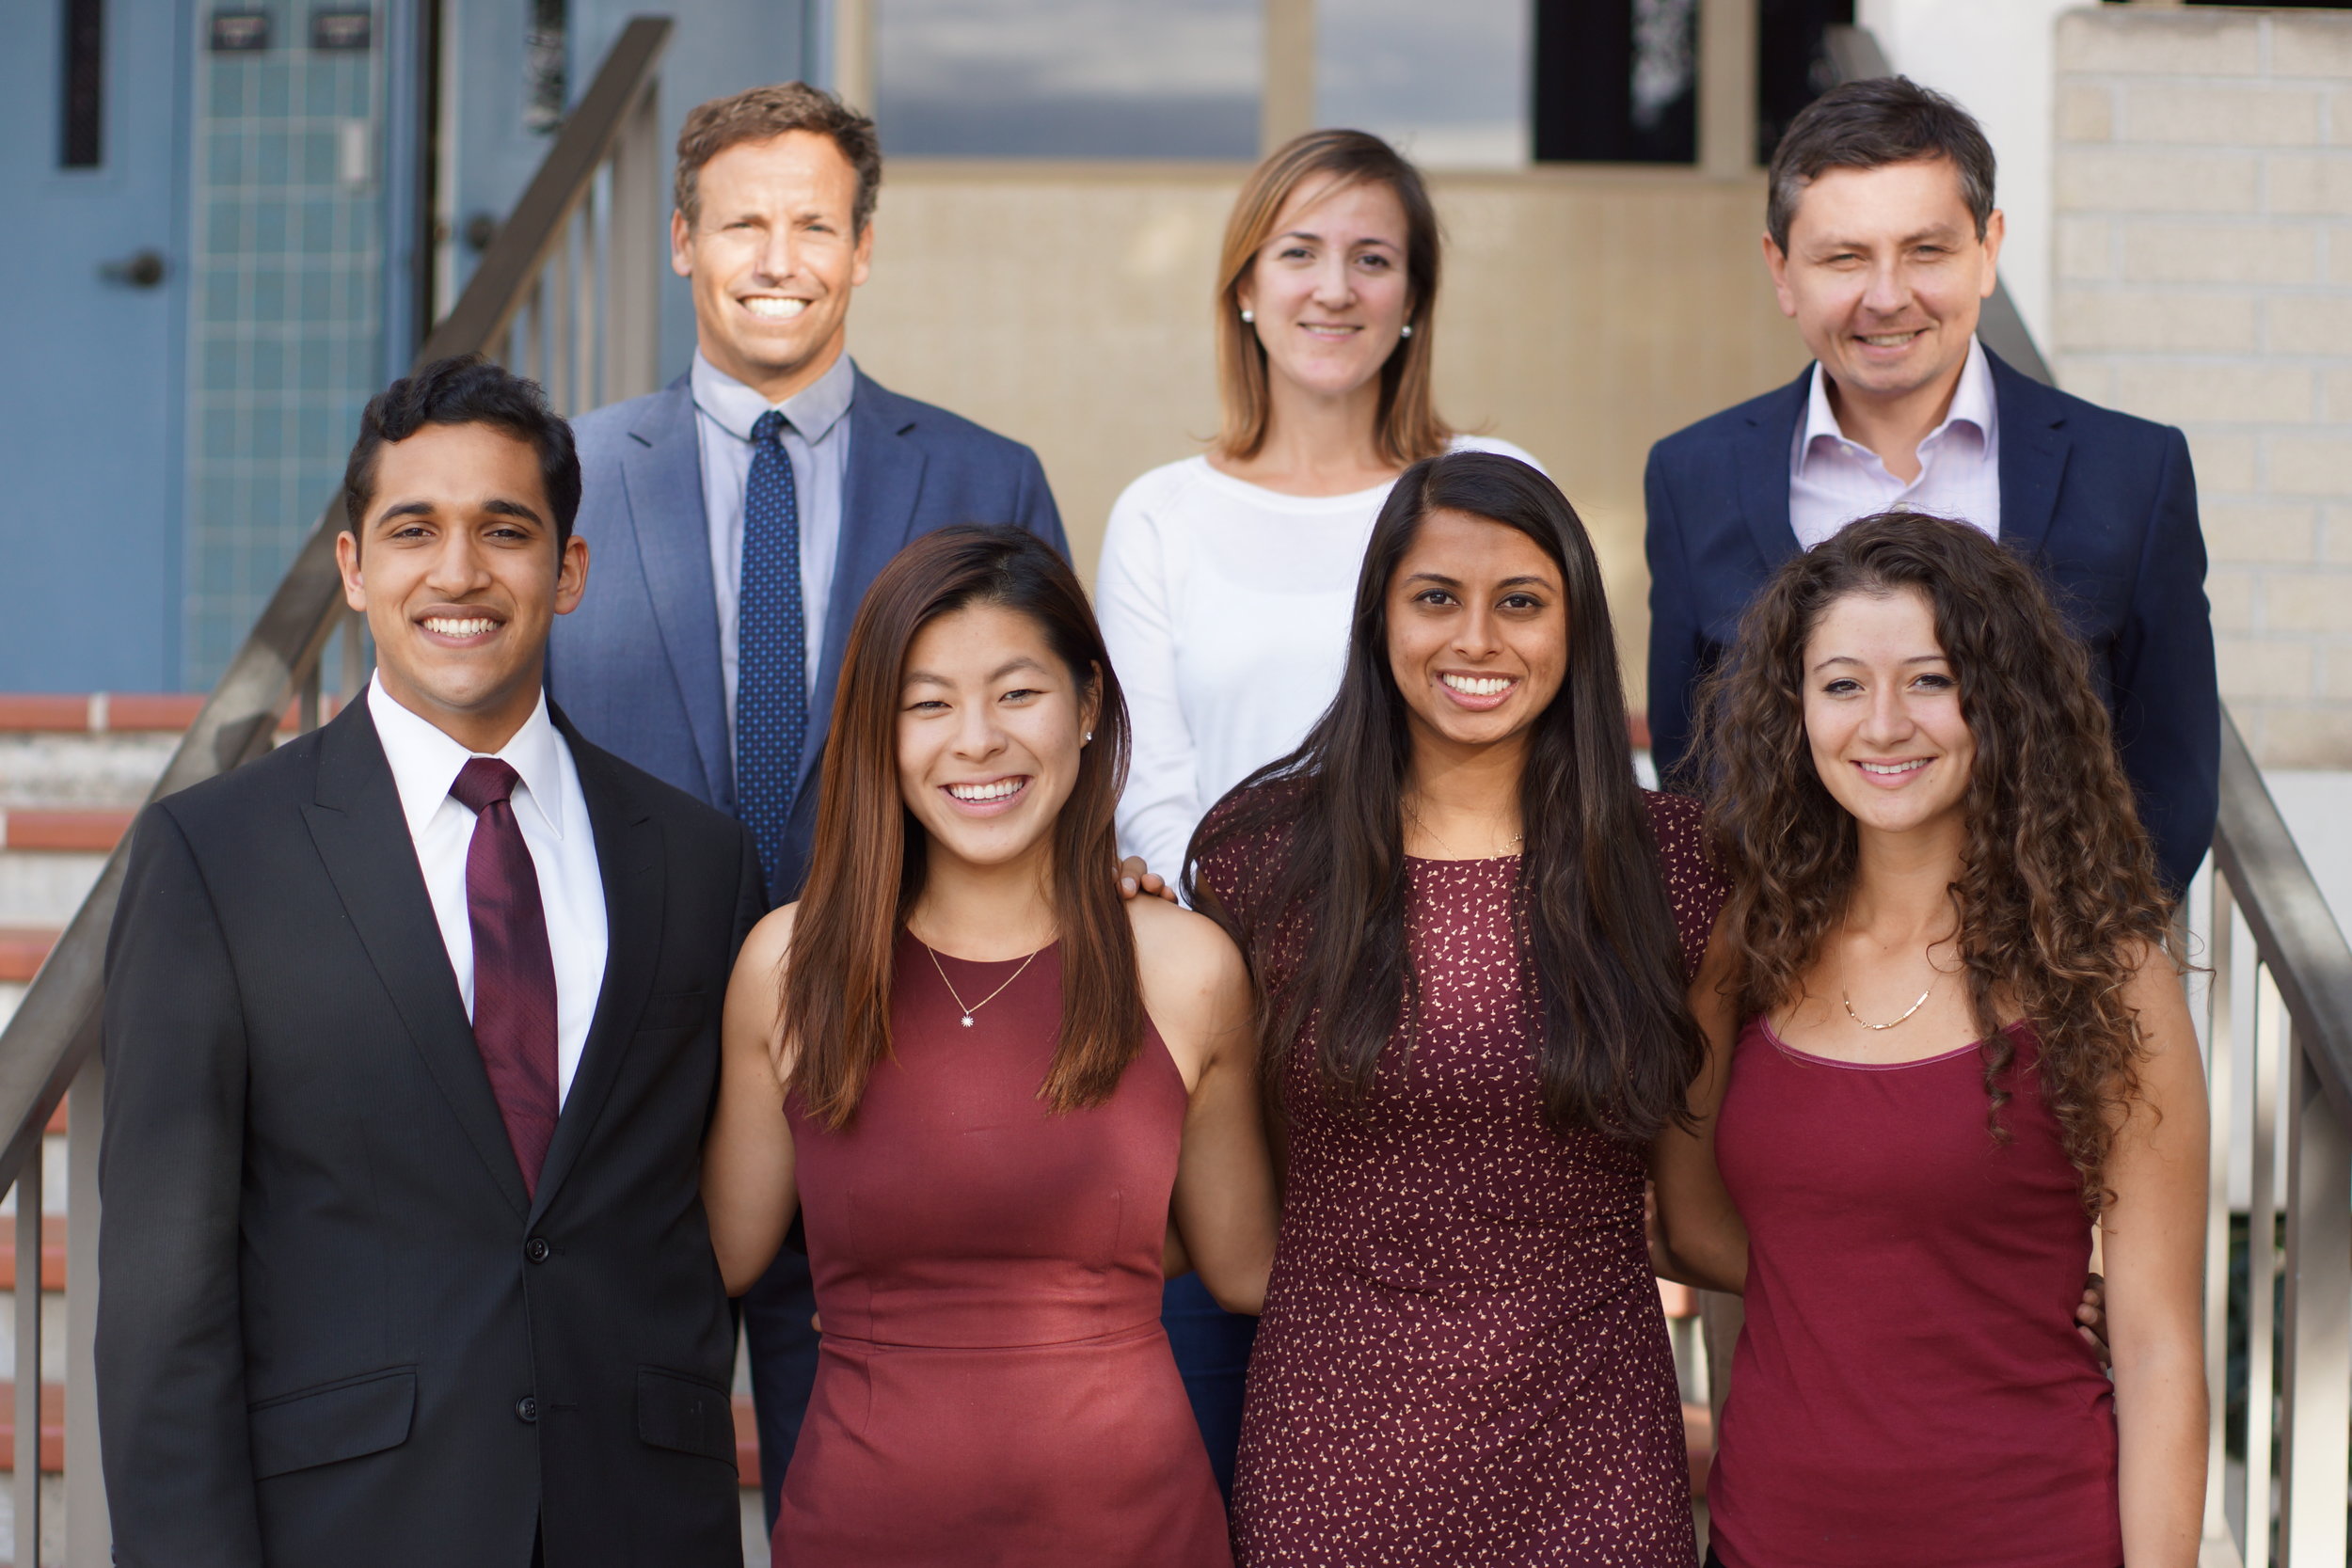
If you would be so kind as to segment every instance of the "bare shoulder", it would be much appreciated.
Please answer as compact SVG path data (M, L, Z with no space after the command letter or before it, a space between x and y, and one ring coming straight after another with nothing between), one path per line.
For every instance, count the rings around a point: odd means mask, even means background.
M798 907L797 902L773 910L757 923L747 936L738 958L736 973L739 974L777 972L787 956Z
M1238 948L1216 921L1159 899L1136 898L1125 905L1135 933L1138 966L1148 1006L1165 1035L1173 1029L1188 1033L1214 1029L1216 1017L1237 998L1247 997L1248 971Z

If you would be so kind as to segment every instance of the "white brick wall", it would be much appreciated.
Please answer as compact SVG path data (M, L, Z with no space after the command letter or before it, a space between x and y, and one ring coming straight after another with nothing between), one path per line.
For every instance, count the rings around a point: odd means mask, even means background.
M2280 767L2352 768L2352 13L2240 12L2106 6L2063 15L2057 33L2053 363L2069 391L2185 429L2199 472L2223 691L2261 760Z

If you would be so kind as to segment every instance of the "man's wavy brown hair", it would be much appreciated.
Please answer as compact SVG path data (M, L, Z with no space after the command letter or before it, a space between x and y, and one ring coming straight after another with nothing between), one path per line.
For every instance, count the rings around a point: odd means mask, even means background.
M1889 513L1862 519L1781 567L1743 618L1735 648L1702 686L1694 756L1711 829L1734 890L1717 928L1731 958L1724 988L1746 1019L1791 1004L1848 906L1856 871L1856 825L1819 777L1804 723L1804 659L1808 640L1831 605L1850 594L1919 594L1930 604L1977 752L1964 803L1967 828L1961 874L1949 890L1958 914L1957 942L1979 1040L1992 1137L2007 1142L2000 1116L2015 1050L2000 1009L2010 1006L2033 1024L2040 1041L2040 1085L2094 1212L2110 1197L2101 1177L2119 1117L2137 1093L2143 1045L2125 990L2149 946L2169 949L2171 911L2086 655L2029 562L1968 525L1915 514Z

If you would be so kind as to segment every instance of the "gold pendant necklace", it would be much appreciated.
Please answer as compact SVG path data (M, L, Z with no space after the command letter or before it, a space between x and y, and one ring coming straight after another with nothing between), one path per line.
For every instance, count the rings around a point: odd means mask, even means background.
M940 963L938 953L925 942L924 946L943 982L961 1014L961 1025L969 1028L974 1026L974 1014L1015 982L1043 948L1032 951L1008 979L977 1004L965 1005Z

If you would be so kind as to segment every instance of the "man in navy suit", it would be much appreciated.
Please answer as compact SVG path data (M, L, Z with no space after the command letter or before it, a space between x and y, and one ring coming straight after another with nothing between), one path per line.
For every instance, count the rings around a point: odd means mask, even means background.
M758 88L696 107L679 136L672 268L691 282L699 348L690 372L660 392L593 412L576 422L584 489L577 527L598 561L596 583L554 637L548 683L585 736L742 821L752 830L772 904L796 897L805 874L833 698L855 610L875 575L912 537L952 523L1018 524L1068 549L1043 471L1032 451L937 408L892 393L859 372L844 350L849 302L869 267L881 157L873 122L824 92L797 83ZM816 1348L806 1257L788 1247L744 1305L770 1519L815 1372Z
M1780 303L1817 359L1794 383L1677 432L1652 448L1645 482L1652 618L1648 663L1651 746L1662 776L1675 773L1691 741L1692 689L1734 640L1740 617L1774 568L1860 515L1904 507L1964 519L2035 560L2090 651L2116 721L2117 741L2167 879L2182 890L2210 844L2217 811L2219 709L2194 480L2183 434L2059 392L2009 367L1976 340L1980 305L1993 293L2004 218L1994 206L1994 156L1976 121L1951 101L1897 76L1849 84L1826 93L1794 120L1772 160L1765 256Z

